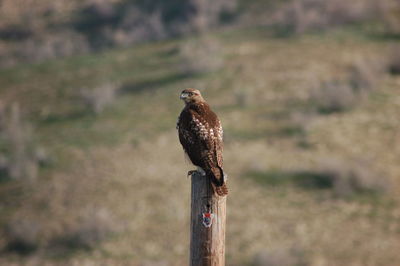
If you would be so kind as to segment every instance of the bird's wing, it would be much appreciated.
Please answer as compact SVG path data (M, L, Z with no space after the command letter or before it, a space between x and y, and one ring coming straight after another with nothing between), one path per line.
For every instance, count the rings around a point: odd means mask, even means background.
M178 124L178 128L180 141L185 150L192 162L194 164L203 168L211 179L214 188L217 194L222 196L227 194L228 192L225 181L225 177L223 171L223 134L222 127L220 122L214 113L209 116L199 113L193 110L189 110L181 113Z

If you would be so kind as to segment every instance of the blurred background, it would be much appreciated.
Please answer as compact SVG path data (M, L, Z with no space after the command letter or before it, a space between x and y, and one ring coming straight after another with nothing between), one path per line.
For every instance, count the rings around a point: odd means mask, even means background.
M400 2L396 0L152 0L0 0L0 265L119 265L162 266L187 265L189 252L189 206L190 180L186 178L187 171L194 169L185 159L174 124L184 104L179 99L180 90L189 87L198 88L223 122L225 136L225 169L229 176L226 253L227 265L280 266L303 265L400 265Z

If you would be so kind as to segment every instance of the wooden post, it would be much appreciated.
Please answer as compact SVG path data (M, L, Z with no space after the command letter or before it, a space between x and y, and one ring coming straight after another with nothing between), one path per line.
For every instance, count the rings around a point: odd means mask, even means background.
M225 266L225 235L226 213L226 196L222 197L215 195L209 179L197 172L192 174L191 197L191 225L190 248L190 266ZM211 218L211 224L209 222Z

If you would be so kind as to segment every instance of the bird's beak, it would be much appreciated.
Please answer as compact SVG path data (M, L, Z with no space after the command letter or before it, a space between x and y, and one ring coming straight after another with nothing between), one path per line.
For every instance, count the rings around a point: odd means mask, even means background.
M180 95L180 99L183 100L187 98L188 97L188 93L183 93Z

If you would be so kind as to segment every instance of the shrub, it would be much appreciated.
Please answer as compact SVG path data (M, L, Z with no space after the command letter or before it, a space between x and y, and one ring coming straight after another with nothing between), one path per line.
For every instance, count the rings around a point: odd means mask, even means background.
M211 27L218 25L220 21L224 14L233 13L236 9L237 1L233 0L219 0L215 1L211 0L191 0L189 1L188 16L189 23L193 31L202 32L209 29ZM193 10L191 13L189 10Z
M350 67L350 72L349 83L353 88L355 92L361 94L368 93L372 91L377 89L377 84L381 77L383 73L383 68L380 60L376 59L374 60L358 60L353 63Z
M8 161L6 157L2 154L0 154L0 181L4 180L8 178Z
M375 7L377 11L378 15L378 19L383 23L384 29L384 33L390 35L399 35L400 33L400 2L395 0L379 0L381 1L376 1L376 5Z
M152 40L159 40L164 38L196 32L204 32L213 26L217 26L221 21L228 14L235 12L236 8L236 0L219 0L215 1L207 0L180 0L166 1L162 0L150 1L124 1L114 5L104 2L97 2L91 3L81 10L80 14L73 24L76 30L87 36L93 47L101 47L113 45L129 45L134 43Z
M400 75L400 46L397 46L393 48L391 54L390 52L390 57L388 61L387 71L391 74L394 75Z
M248 90L241 89L237 89L234 91L234 95L235 103L238 107L245 107L250 105L251 92L248 88Z
M345 0L333 0L329 1L319 0L295 0L289 2L287 5L277 11L276 19L275 24L285 30L285 33L290 34L300 34L314 30L322 30L340 25L357 23L362 22L368 19L372 16L372 9L370 5L368 5L368 1L354 1L350 2Z
M41 153L44 157L39 159L37 156L37 147L35 144L32 129L26 122L22 120L20 109L18 104L13 104L8 112L4 111L1 119L0 120L0 147L1 167L4 177L16 180L32 180L36 179L38 170L38 165L41 160L46 160L45 156L42 151Z
M89 44L84 36L76 32L68 30L63 30L58 32L49 32L38 34L15 46L15 57L22 61L37 62L49 59L68 56L85 53L90 50Z
M149 14L142 12L137 7L131 6L128 10L126 14L123 18L120 25L112 34L112 39L113 43L117 45L126 46L136 43L151 40L158 40L163 39L167 37L167 31L162 21L162 15L159 10L157 10Z
M312 106L315 106L319 112L326 113L341 112L349 109L353 106L365 96L379 88L379 81L382 79L384 67L383 61L378 58L373 59L362 59L354 61L350 66L348 70L347 76L345 79L322 82L310 91L309 100Z
M190 74L197 74L210 72L215 71L222 67L223 63L223 58L221 53L221 49L219 44L216 40L205 37L201 37L203 38L191 40L184 42L180 48L181 64L181 68L182 72Z
M87 108L95 114L99 114L103 111L105 107L109 105L114 101L118 87L113 84L106 84L92 89L82 88L80 91L80 95L83 101Z
M38 223L32 220L20 219L14 219L9 222L5 227L5 233L7 244L7 250L17 252L23 254L27 254L32 252L36 250L39 246L39 235L41 227Z
M92 249L101 242L105 240L113 233L119 230L118 226L115 222L110 213L105 209L98 209L89 209L80 219L76 227L72 230L62 237L61 242L67 246L71 248L75 248Z
M373 170L368 162L362 161L355 161L350 164L346 162L333 159L325 159L320 161L317 170L320 176L325 176L332 184L334 194L339 197L347 197L362 193L374 193L376 194L388 192L390 187L387 178L381 174Z
M340 81L332 81L328 82L324 82L319 88L312 89L309 99L312 105L316 106L317 110L322 113L328 113L339 112L347 110L351 108L355 104L356 100L356 96L353 90L347 83Z
M162 17L162 21L169 33L173 35L180 34L185 34L193 32L202 32L214 26L216 26L220 23L222 19L227 17L227 15L236 12L237 0L177 0L167 1L161 0L151 1L142 1L138 1L137 7L146 12L158 10L161 12Z
M103 1L76 1L54 5L37 5L34 9L21 5L19 1L8 0L2 7L0 19L0 66L5 67L22 62L35 62L42 61L47 59L85 53L114 46L126 46L141 42L156 40L190 34L196 32L204 32L233 18L236 13L237 0L155 0L151 1L143 0Z
M374 170L369 162L360 160L346 161L333 158L324 158L317 161L317 166L313 169L308 170L288 171L270 170L272 171L253 171L248 173L248 176L260 183L269 187L288 185L293 185L304 189L313 190L317 189L326 190L331 190L334 196L344 198L364 194L383 194L389 192L390 188L390 183L386 176Z

